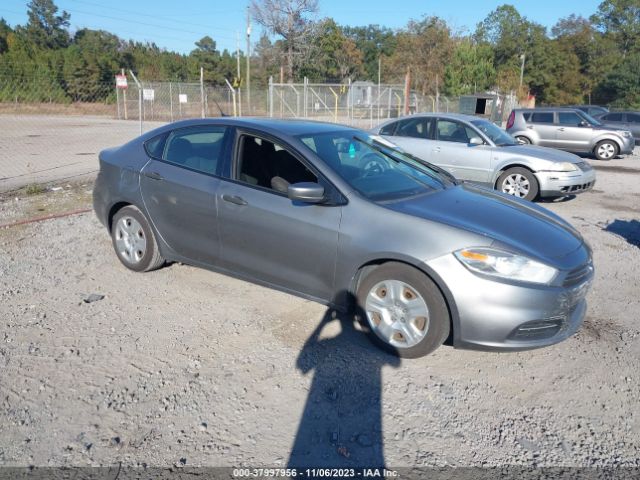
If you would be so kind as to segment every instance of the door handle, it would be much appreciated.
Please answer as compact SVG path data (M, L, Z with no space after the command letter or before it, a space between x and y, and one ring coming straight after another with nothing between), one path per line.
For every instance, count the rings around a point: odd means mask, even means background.
M158 180L163 180L163 177L157 172L143 172L143 175L151 179Z
M534 128L534 127L530 125L525 128L533 130Z
M565 131L565 128L561 127L563 128L558 128L558 131Z
M222 199L227 202L242 206L247 205L247 202L242 198L238 196L233 195L223 194Z
M440 152L441 150L441 148L439 147L434 147L432 151L436 153Z

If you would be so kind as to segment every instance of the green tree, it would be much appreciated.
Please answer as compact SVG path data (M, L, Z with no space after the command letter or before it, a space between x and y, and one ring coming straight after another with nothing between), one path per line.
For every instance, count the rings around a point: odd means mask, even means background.
M620 50L624 56L632 52L640 50L640 0L605 0L598 6L598 12L591 17L591 20L606 34L613 36Z
M640 109L640 67L640 52L628 55L615 69L608 74L604 80L598 87L595 93L597 101L606 104L612 104L620 107L627 108Z
M24 29L26 35L37 47L54 49L66 47L69 43L69 35L68 31L70 15L65 11L58 15L58 8L52 0L32 0L27 4L28 12L28 21Z
M482 44L478 45L468 38L463 38L457 42L451 59L445 67L444 76L444 92L448 95L458 96L478 91L483 91L491 88L495 84L496 73L493 63L493 52L490 46L486 44Z
M390 57L394 52L396 45L396 36L394 31L388 28L377 25L366 25L368 26L356 27L344 26L342 29L343 34L348 38L354 41L356 47L362 54L364 74L367 80L377 81L378 77L379 60L383 57ZM382 81L387 80L383 77Z
M0 18L0 55L8 50L8 37L13 31L4 18Z

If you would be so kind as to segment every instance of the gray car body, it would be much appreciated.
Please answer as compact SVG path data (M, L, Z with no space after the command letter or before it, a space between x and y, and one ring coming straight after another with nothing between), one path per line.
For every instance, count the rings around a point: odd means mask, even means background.
M121 146L100 153L100 169L94 188L94 209L98 218L110 230L114 214L125 205L136 205L150 221L163 257L170 261L178 261L214 270L341 308L348 306L349 293L355 294L359 281L376 265L389 261L401 262L420 270L437 284L445 298L451 315L452 343L458 347L511 350L534 348L556 343L574 333L580 325L586 309L585 295L593 276L590 250L578 233L564 220L541 207L486 189L460 184L417 198L377 204L361 196L297 137L303 133L341 131L356 135L359 131L331 124L261 119L219 119L188 120L164 126ZM244 132L275 141L315 169L330 201L322 205L301 204L230 178L237 140ZM142 143L165 131L203 124L228 125L232 139L218 173L205 175L150 159ZM505 280L493 281L468 271L451 252L469 247L493 246L517 253L558 268L559 274L551 285L532 285ZM563 317L563 328L551 338L518 341L507 338L522 322ZM236 205L223 200L224 195L242 196L247 205ZM163 173L164 181L148 179L150 169ZM571 281L581 271L579 282Z
M556 107L525 109L513 109L515 116L513 125L507 129L508 133L515 137L524 137L532 144L580 153L592 153L599 142L606 140L612 140L617 144L619 154L631 154L635 145L633 137L624 137L624 132L629 130L611 127L589 125L585 126L575 126L559 125L557 113L564 112L572 112L577 109ZM554 113L554 123L539 123L529 122L523 117L524 113Z
M385 126L410 118L439 118L457 121L472 129L484 143L477 145L411 137L384 135L387 139L413 155L446 170L457 178L489 187L495 189L499 176L510 167L523 167L534 173L539 185L540 197L553 197L584 192L592 188L595 183L595 172L589 164L574 154L553 149L531 145L498 146L471 122L480 118L471 115L436 113L421 113L397 119L390 120L373 129L378 134ZM576 170L569 172L553 171L555 165L565 162L576 164Z
M612 128L617 128L631 131L632 134L635 140L635 145L640 145L640 112L636 111L624 111L620 112L616 111L617 112L605 112L597 115L594 118L603 123L604 126ZM617 115L619 114L623 117L618 121L614 121L608 118L613 115Z

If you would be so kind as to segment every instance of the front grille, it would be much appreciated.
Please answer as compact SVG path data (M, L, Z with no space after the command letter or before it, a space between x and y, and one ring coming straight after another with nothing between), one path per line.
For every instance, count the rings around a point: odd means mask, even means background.
M539 320L528 322L519 326L509 335L508 339L519 341L523 341L540 340L550 338L557 334L561 329L564 323L564 317L558 317L545 320Z
M589 277L593 271L593 264L589 263L575 269L569 272L565 277L563 282L563 286L567 287L576 285L580 283Z

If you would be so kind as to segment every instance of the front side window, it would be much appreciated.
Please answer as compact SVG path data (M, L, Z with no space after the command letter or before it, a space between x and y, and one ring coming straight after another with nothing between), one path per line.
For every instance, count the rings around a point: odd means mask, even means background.
M486 120L474 120L470 122L493 141L498 146L518 145L518 142L514 138L505 131L493 123Z
M583 120L577 113L571 112L558 112L558 122L560 125L571 126L579 126Z
M534 112L531 116L531 120L529 120L533 123L552 124L553 124L554 120L553 119L553 113L551 112Z
M393 122L382 127L380 131L380 135L384 135L393 136L397 126L399 122Z
M300 161L282 146L262 138L250 135L243 135L240 140L240 154L238 160L238 168L236 174L236 179L248 184L286 194L290 184L302 182L309 182L318 183L318 177Z
M604 120L612 122L622 122L622 117L624 116L620 113L610 113L601 118L605 119Z
M439 119L437 122L437 130L438 140L452 142L469 144L470 138L479 136L472 129L459 122L449 120Z
M224 142L226 127L222 126L199 126L174 131L167 140L162 160L175 165L185 167L209 174L215 174L224 151Z
M336 132L300 135L299 139L312 150L348 184L363 196L373 201L390 201L435 192L455 183L436 170L404 154L395 145L378 136L371 136L355 130L344 130Z
M632 123L640 123L640 115L636 114L627 114L627 122Z

